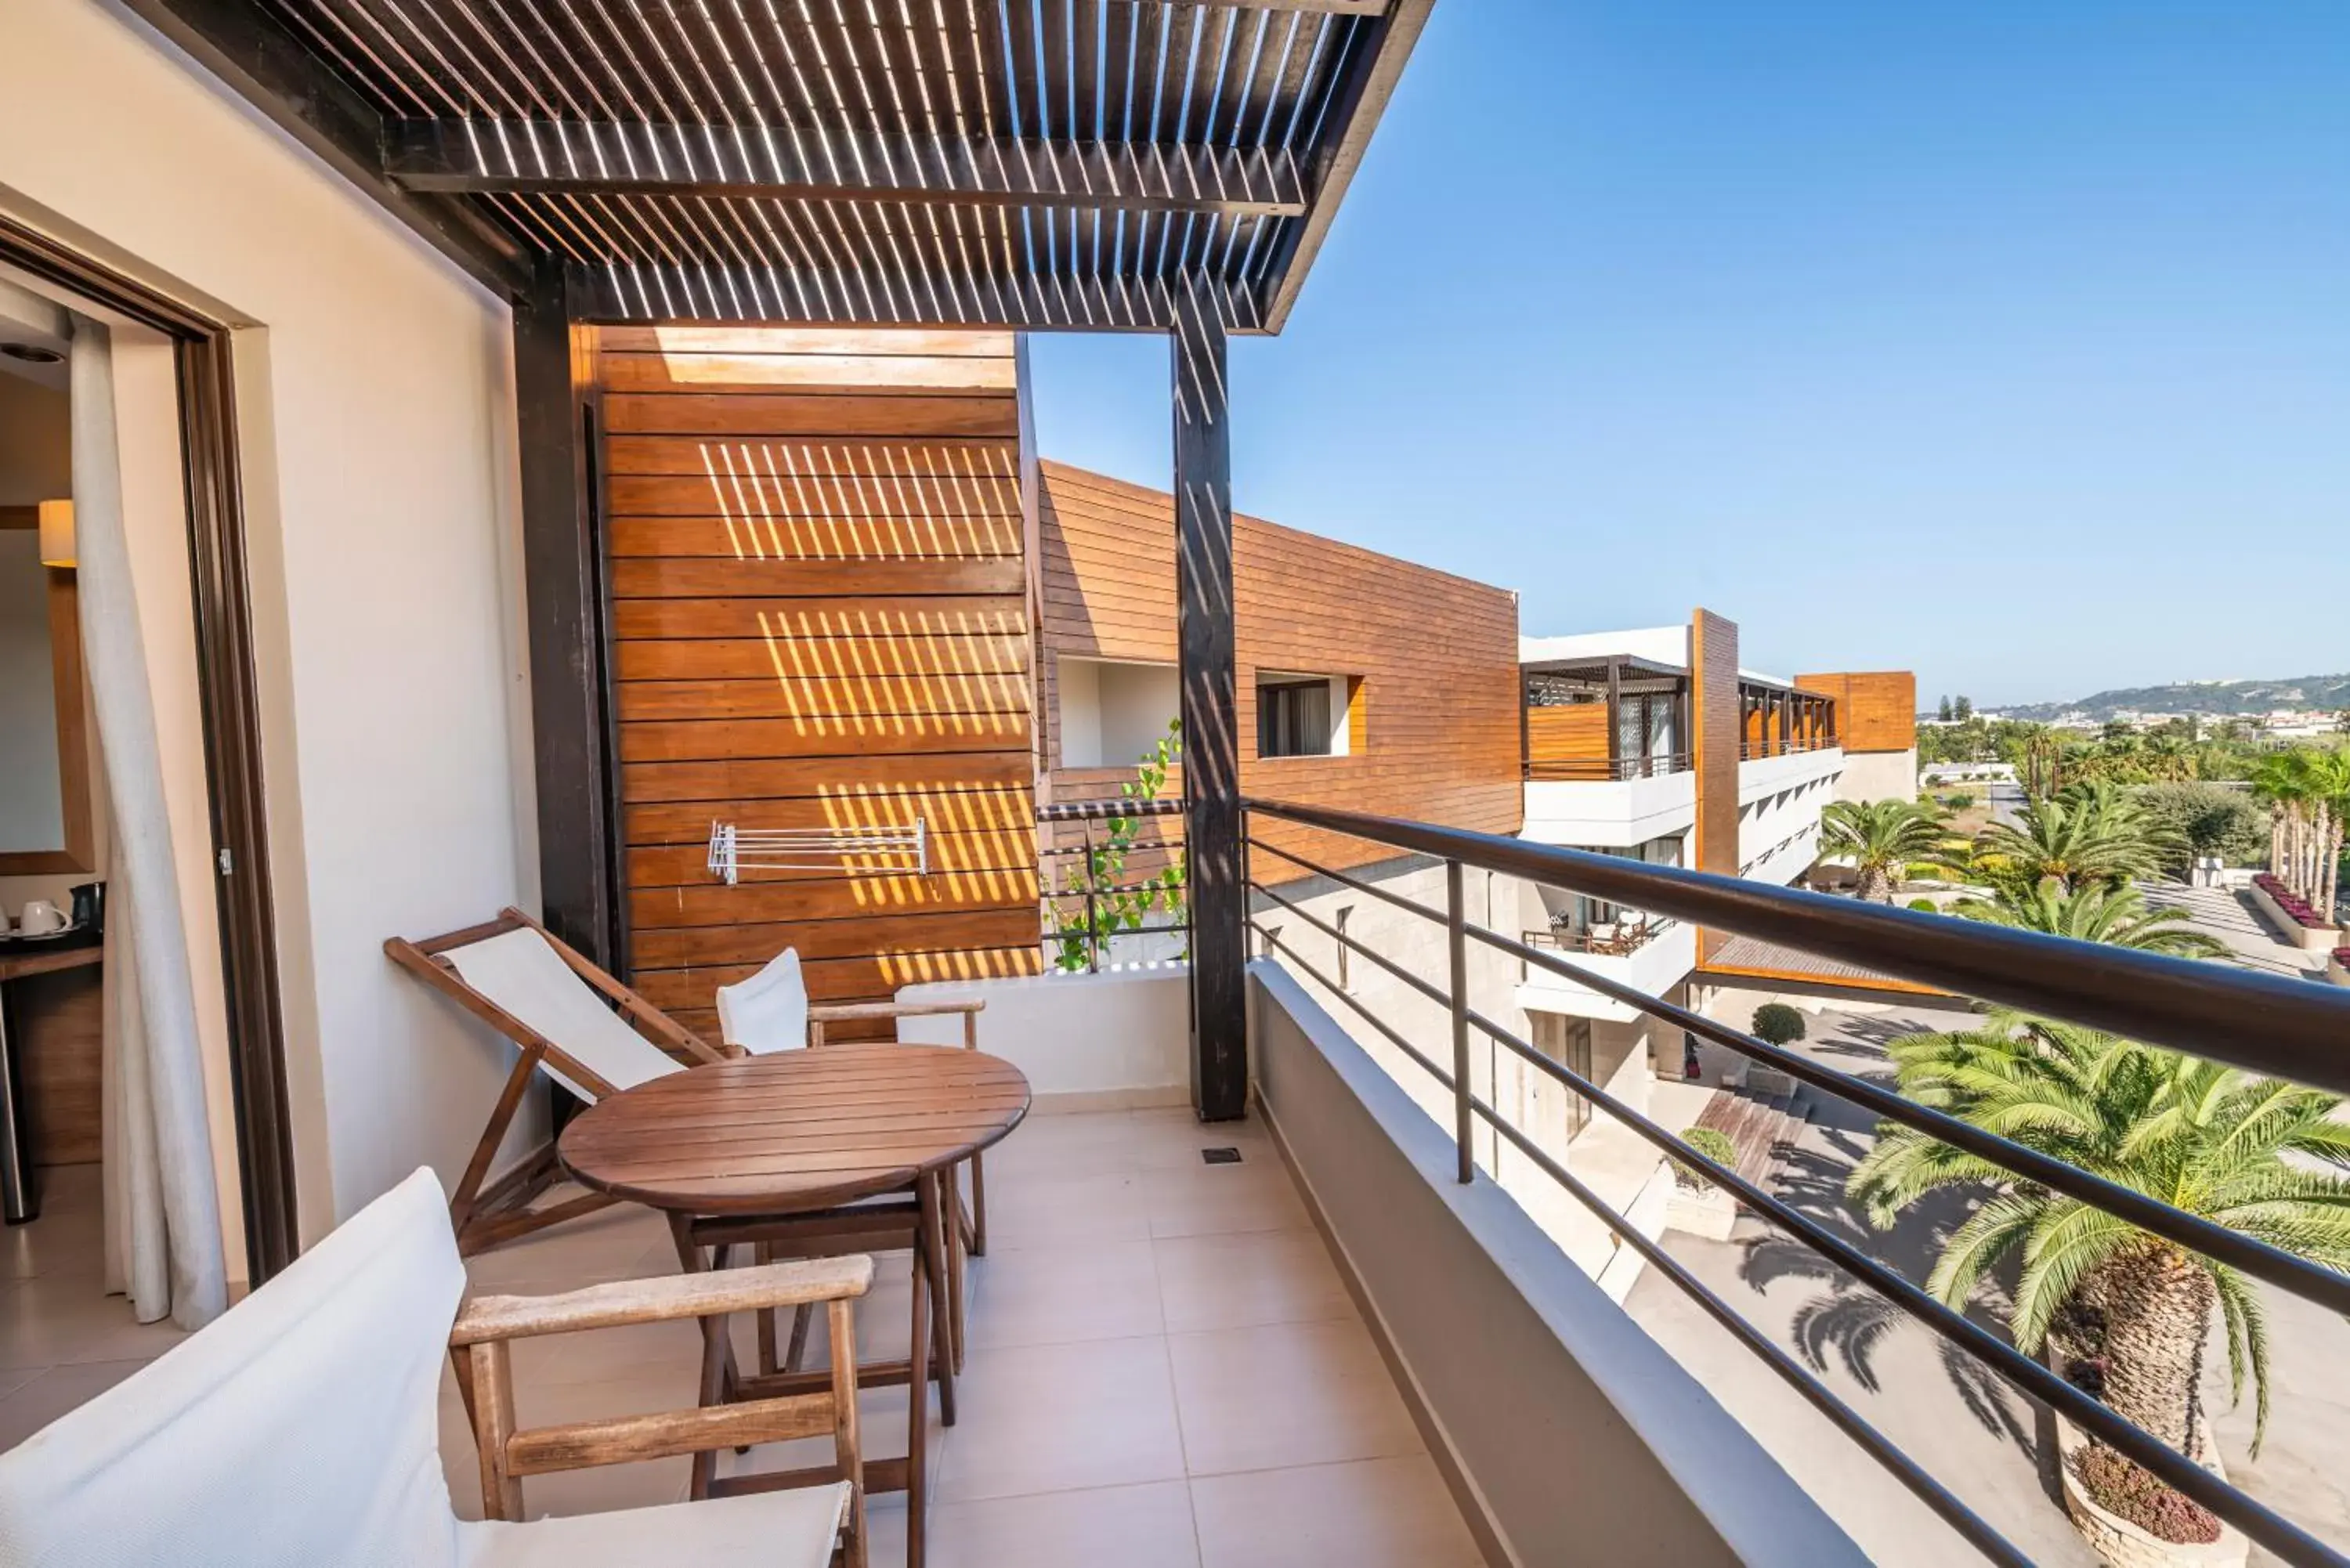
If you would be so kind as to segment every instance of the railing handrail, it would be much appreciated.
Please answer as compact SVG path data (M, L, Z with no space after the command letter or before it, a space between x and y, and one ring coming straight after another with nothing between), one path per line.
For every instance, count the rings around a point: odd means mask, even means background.
M1526 782L1620 782L1647 777L1662 777L1692 770L1693 755L1685 750L1614 758L1522 758L1522 774Z
M2124 949L1477 832L1325 807L1251 798L1243 805L1268 816L1334 831L1783 945L1960 995L1974 997L2339 1093L2350 1094L2350 992L2213 962Z
M1476 833L1321 807L1248 800L1245 810L1430 856L1446 867L1447 909L1380 893L1446 929L1450 987L1433 985L1248 877L1243 884L1451 1011L1453 1062L1449 1074L1341 987L1335 993L1451 1092L1461 1183L1474 1181L1473 1123L1482 1119L1653 1262L1662 1252L1639 1241L1627 1215L1608 1206L1472 1088L1470 1029L1579 1096L1933 1332L1943 1343L2119 1452L2291 1563L2350 1568L2350 1559L2270 1506L2223 1480L1811 1217L1731 1169L1468 1004L1465 941L1471 938L1866 1108L2320 1305L2350 1314L2350 1276L1907 1098L1885 1086L1815 1062L1465 919L1461 873L1465 865L1704 921L1739 929L1787 940L1786 919L1815 930L1821 914L1860 909L1864 942L1939 940L1953 934L1934 918ZM1739 1337L1988 1558L2021 1568L2027 1557L1804 1368L1745 1325ZM2022 950L2042 971L2056 958L2132 971L2147 955L1993 928L1985 934L2028 939ZM2066 1000L2037 1010L2103 1027L2043 971L2017 983ZM1665 1271L1725 1325L1737 1315L1687 1270ZM2163 960L2199 983L2255 978L2191 961ZM1248 921L1267 944L1330 989L1327 981L1268 926ZM1773 894L1782 923L1759 922L1746 891ZM1920 973L1920 964L1905 951L1877 967ZM1296 860L1247 832L1244 844ZM2199 1041L2178 1048L2229 1060ZM2092 1003L2108 1013L2115 1004L2101 994Z

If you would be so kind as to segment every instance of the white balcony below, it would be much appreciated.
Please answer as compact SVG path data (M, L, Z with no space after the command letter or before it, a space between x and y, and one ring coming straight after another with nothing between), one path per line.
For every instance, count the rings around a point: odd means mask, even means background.
M1602 950L1562 950L1558 956L1599 976L1653 995L1668 992L1696 967L1696 927L1677 922L1668 926L1627 953L1612 953ZM1634 1009L1558 975L1530 967L1513 993L1517 1005L1528 1011L1628 1023L1640 1016Z
M1524 820L1520 836L1530 841L1560 846L1626 847L1690 832L1696 817L1696 774L1686 769L1662 775L1604 781L1529 781L1524 786Z
M1823 779L1830 779L1843 773L1844 753L1840 746L1829 746L1814 750L1792 752L1747 758L1739 767L1739 801L1742 805Z

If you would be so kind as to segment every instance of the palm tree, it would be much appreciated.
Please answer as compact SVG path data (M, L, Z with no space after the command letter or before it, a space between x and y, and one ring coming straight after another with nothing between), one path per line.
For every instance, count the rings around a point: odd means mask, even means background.
M2331 1120L2338 1097L2067 1024L2000 1012L1966 1031L1910 1036L1889 1047L1901 1089L1908 1097L2145 1194L2334 1269L2350 1269L2350 1126ZM2223 1323L2235 1398L2249 1374L2257 1394L2255 1455L2269 1414L2269 1342L2258 1288L2237 1272L1910 1128L1891 1124L1849 1179L1848 1194L1880 1229L1926 1195L1947 1188L1990 1189L1986 1199L1944 1243L1927 1289L1961 1311L1989 1272L2012 1254L2022 1258L2009 1327L2017 1347L2036 1355L2054 1338L2059 1353L2090 1358L2102 1373L2102 1397L2117 1413L2184 1454L2199 1458L2207 1435L2199 1397L2202 1349L2215 1306Z
M2002 887L1991 900L1964 900L1950 911L1962 918L2064 937L2184 957L2218 958L2228 952L2223 941L2193 929L2190 913L2178 908L2151 909L2133 886L2095 884L2067 890L2052 879L2026 887Z
M1857 879L1857 897L1867 901L1891 903L1894 889L1913 863L1942 864L1949 849L1948 839L1934 811L1912 803L1890 799L1866 803L1833 802L1822 811L1821 858L1852 866Z
M2350 753L2329 750L2308 752L2305 772L2315 819L2313 830L2314 862L2308 895L2322 919L2331 921L2338 893L2338 877L2345 816L2350 816Z
M1993 823L1976 836L1972 865L1999 886L2027 889L2052 879L2064 889L2159 877L2164 865L2186 848L2174 829L2155 820L2120 788L2102 781L2074 784L2054 798L2033 800L2019 811L2017 824Z
M2261 758L2252 770L2251 780L2255 794L2272 807L2270 871L2299 893L2306 890L2301 886L2299 851L2311 789L2304 753L2298 749L2271 753Z

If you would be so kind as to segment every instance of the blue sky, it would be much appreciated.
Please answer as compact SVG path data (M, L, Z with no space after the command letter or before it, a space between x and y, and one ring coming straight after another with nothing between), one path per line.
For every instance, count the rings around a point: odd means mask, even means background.
M1235 500L1241 510L1521 590L1523 627L1535 634L1669 623L1700 602L1742 622L1744 662L1762 670L1914 668L1924 698L1964 691L1983 705L2074 697L2111 685L2350 670L2350 3L2158 0L1441 0L1283 337L1234 343ZM1035 348L1040 442L1046 455L1163 486L1168 470L1167 350L1161 339L1039 337Z

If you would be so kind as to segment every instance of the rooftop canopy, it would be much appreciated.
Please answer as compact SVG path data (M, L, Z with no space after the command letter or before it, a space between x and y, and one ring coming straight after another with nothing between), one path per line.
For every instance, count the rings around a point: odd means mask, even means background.
M1128 0L129 0L130 5L471 272L511 298L559 268L577 319L1164 329L1187 292L1230 333L1278 332L1433 0L1264 0L1237 5Z

